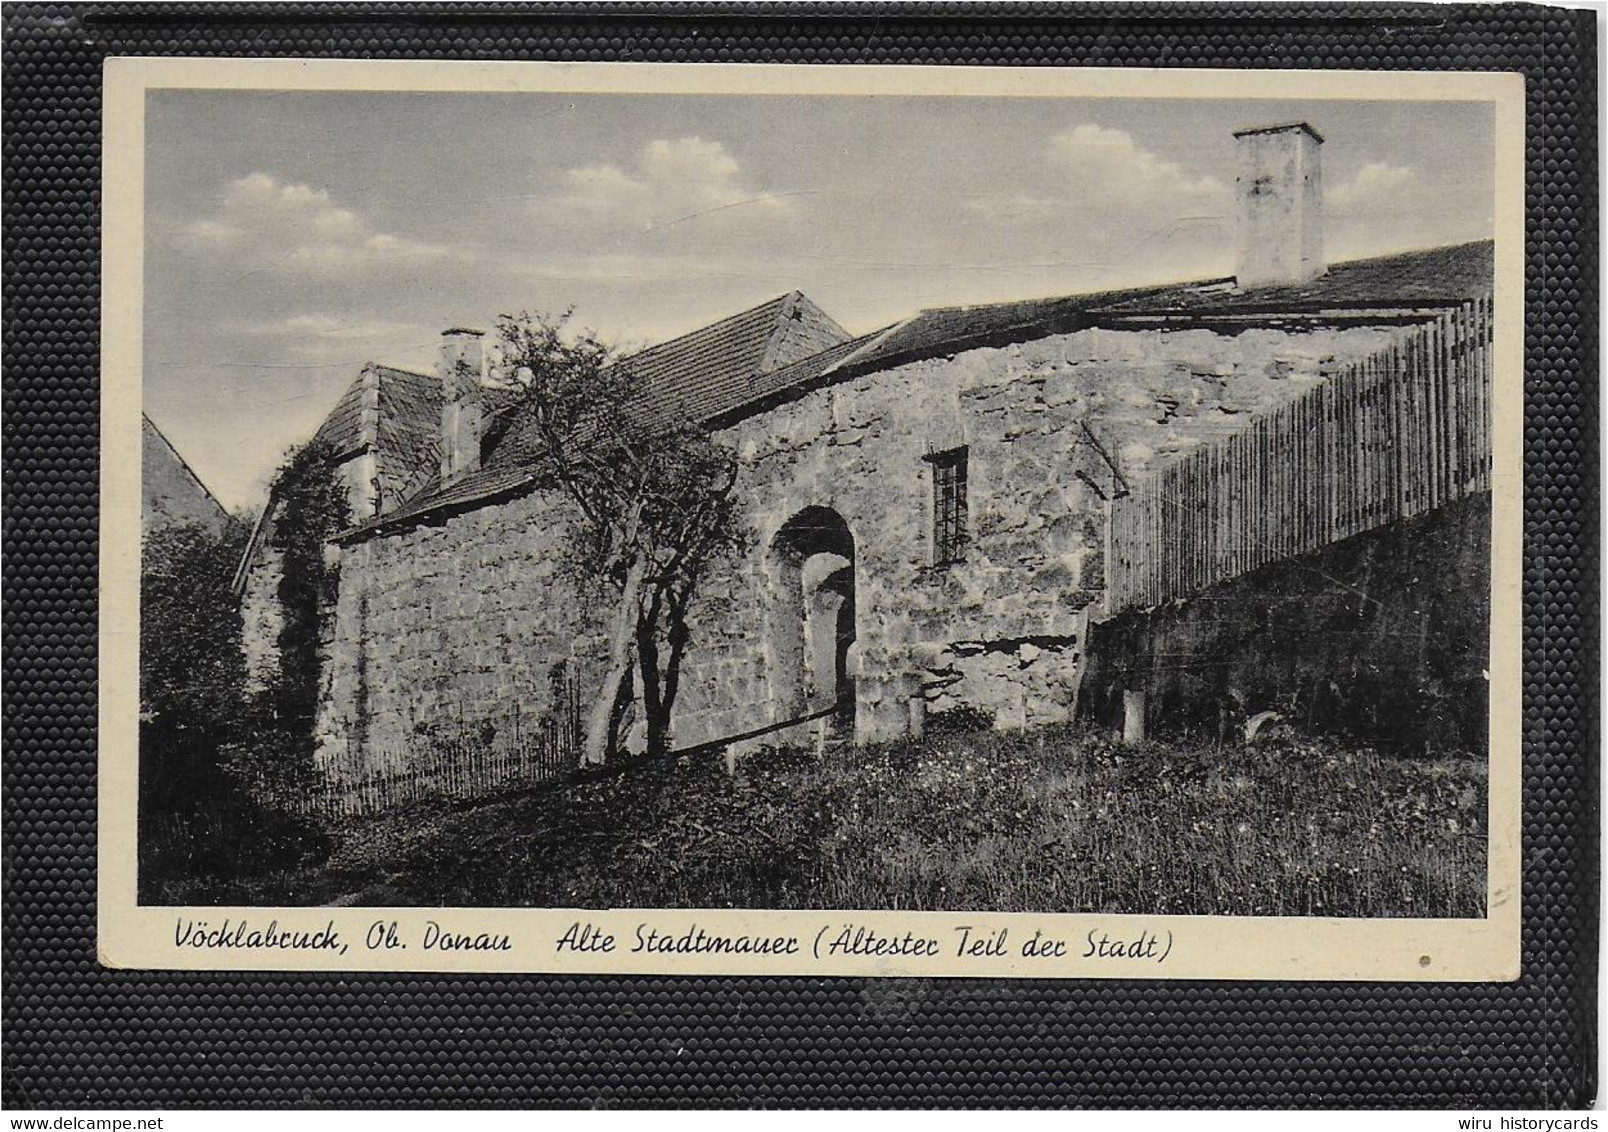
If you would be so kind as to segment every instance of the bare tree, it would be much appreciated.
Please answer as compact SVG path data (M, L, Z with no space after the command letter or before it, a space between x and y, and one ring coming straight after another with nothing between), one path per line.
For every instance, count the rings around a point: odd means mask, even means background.
M619 747L622 722L632 699L632 669L638 671L649 754L665 753L689 634L688 615L710 565L736 546L739 534L732 494L736 472L735 458L696 423L676 418L674 406L656 404L636 380L629 359L619 359L590 333L573 330L568 312L558 317L530 312L498 319L499 368L520 388L544 485L562 493L574 506L568 557L588 581L604 585L614 596L605 670L586 719L583 759L600 764Z

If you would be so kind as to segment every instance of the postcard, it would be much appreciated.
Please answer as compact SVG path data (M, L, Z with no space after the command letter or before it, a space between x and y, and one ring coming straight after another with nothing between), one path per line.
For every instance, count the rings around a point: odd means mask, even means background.
M1519 976L1524 81L1498 74L122 58L106 64L98 947L106 966L167 969L1502 982Z

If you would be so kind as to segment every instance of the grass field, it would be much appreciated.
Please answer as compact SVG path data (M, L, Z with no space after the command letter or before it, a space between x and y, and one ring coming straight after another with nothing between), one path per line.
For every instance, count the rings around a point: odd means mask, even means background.
M462 808L424 806L344 828L326 862L170 896L179 900L276 904L866 908L1260 915L1475 917L1484 914L1487 781L1484 761L1471 756L1409 757L1302 740L1228 749L1154 743L1129 749L1075 729L1033 733L933 735L924 740L813 757L774 753L744 761L732 777L718 757L640 766L618 777Z

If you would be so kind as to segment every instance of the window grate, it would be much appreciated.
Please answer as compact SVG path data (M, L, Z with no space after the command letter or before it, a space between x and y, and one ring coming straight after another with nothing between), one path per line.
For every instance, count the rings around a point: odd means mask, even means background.
M928 457L933 466L934 501L933 512L933 541L934 563L939 566L963 560L967 538L967 497L968 475L967 450L962 447Z

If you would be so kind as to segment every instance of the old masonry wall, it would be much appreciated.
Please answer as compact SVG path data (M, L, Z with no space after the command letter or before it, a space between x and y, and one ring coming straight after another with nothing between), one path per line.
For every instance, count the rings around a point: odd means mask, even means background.
M493 745L506 744L556 713L567 677L588 689L600 681L605 601L579 593L562 565L557 534L566 518L562 502L538 492L347 546L341 551L339 593L330 630L317 739L320 762L331 772L347 778L412 769L438 754L441 739L470 733Z
M1142 478L1173 456L1249 424L1255 415L1301 392L1386 342L1394 330L1360 328L1295 332L1130 331L1095 329L917 362L820 389L734 426L722 435L741 460L740 488L750 528L747 553L710 581L696 612L674 735L680 745L705 742L797 716L798 664L796 574L779 563L776 536L800 516L826 509L840 517L853 535L854 639L846 660L854 686L855 738L863 742L895 738L910 727L912 697L930 714L972 707L1005 729L1065 721L1076 711L1091 618L1104 601L1105 507L1122 479ZM933 455L960 447L967 449L970 542L960 563L933 563ZM809 708L825 707L828 693L818 686Z
M1389 340L1388 329L1310 331L1084 331L912 363L816 390L721 432L738 456L746 550L712 570L694 609L672 737L677 747L712 741L792 717L809 682L797 619L810 602L794 590L821 582L823 572L787 562L776 535L802 514L839 516L852 537L853 643L844 659L852 684L855 741L877 741L905 734L914 697L932 714L968 707L984 712L1002 729L1065 721L1076 709L1086 658L1089 620L1103 599L1105 506L1122 479L1142 477L1172 456L1240 426ZM538 493L345 547L320 720L320 754L327 766L395 770L432 755L426 737L434 730L551 711L554 666L568 663L588 690L598 677L606 602L581 598L558 566L561 504ZM970 539L962 562L933 564L931 454L967 448ZM843 566L844 555L822 555L829 569Z

